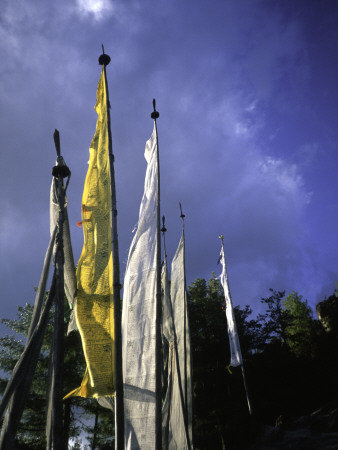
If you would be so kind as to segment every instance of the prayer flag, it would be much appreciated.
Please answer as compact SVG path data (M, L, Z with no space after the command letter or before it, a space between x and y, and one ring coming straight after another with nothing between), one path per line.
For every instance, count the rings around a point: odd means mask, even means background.
M222 244L220 256L220 261L222 265L221 282L224 290L225 302L225 311L227 320L227 324L231 356L230 365L231 366L235 367L243 364L242 356L240 346L234 314L231 297L229 286L226 266L224 248L223 241L222 239Z
M101 76L98 84L96 110L98 116L95 134L91 143L89 165L84 187L82 202L82 224L84 236L84 244L77 268L77 295L75 305L75 314L77 326L81 336L87 367L81 386L70 393L66 398L72 396L93 397L114 396L114 314L113 291L113 265L111 223L111 179L109 159L109 145L107 99L107 92L104 68L102 68Z
M189 440L189 448L191 448L192 438L192 389L191 366L190 333L187 305L186 280L185 271L185 238L183 229L180 241L172 262L171 269L171 297L175 330L177 343L178 360L177 369L180 376L183 401L184 427L186 427ZM176 427L178 426L177 417L174 416L174 422L176 419ZM183 437L182 433L184 430L181 423L181 437ZM176 394L178 397L178 390L179 386L177 383ZM185 440L185 448L188 448Z
M125 449L155 449L156 383L156 360L155 356L156 342L156 301L157 267L156 261L157 243L156 235L157 229L157 198L158 176L157 145L156 127L154 122L153 132L145 147L145 157L147 164L143 196L140 207L138 225L129 252L124 282L124 288L122 318L122 337L123 369L125 420Z
M184 450L192 448L188 444L189 438L184 413L184 399L179 361L177 344L170 293L169 280L167 268L167 261L165 257L165 261L162 272L162 287L163 295L162 299L163 323L163 334L169 345L169 351L167 365L167 389L162 411L162 446L163 450L180 449Z

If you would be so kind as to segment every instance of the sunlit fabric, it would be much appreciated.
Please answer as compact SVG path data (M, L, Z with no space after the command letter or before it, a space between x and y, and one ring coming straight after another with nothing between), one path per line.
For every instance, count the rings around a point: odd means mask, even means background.
M238 366L243 364L242 356L240 346L237 330L229 287L225 258L223 243L222 245L220 257L220 261L222 265L221 282L224 290L225 302L225 309L227 321L227 325L229 340L231 356L230 365L234 367Z
M155 123L152 135L146 144L145 153L147 164L143 196L140 207L138 225L129 252L124 282L122 321L123 380L124 384L125 428L125 449L155 449L155 406L156 402L155 389L156 307L156 287L157 279L156 256L157 245L156 234L157 216L156 212L157 200L158 167L157 162L157 142Z
M75 306L76 323L81 335L82 343L87 366L86 372L80 387L71 392L68 396L96 397L103 396L110 396L114 394L114 322L113 289L112 243L111 234L111 195L107 106L106 88L104 70L103 70L98 84L96 110L98 117L95 134L91 143L89 165L84 187L82 202L82 224L84 236L84 244L78 264L76 275L77 279L77 294Z

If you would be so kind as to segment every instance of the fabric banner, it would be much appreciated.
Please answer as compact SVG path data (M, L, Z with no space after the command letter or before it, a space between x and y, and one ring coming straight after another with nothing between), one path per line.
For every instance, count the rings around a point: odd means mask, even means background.
M174 327L176 335L178 358L178 366L181 380L184 406L184 416L190 442L190 446L192 442L192 389L191 366L190 333L187 306L187 300L185 274L185 247L184 230L183 230L180 241L172 262L171 269L171 297L174 321ZM176 416L172 419L177 421ZM177 395L179 394L176 388Z
M184 407L184 401L181 376L179 368L176 335L174 327L172 306L171 302L169 281L167 267L166 257L162 272L162 289L163 293L162 302L162 312L163 334L169 345L169 353L167 365L167 389L162 411L162 446L163 450L176 449L189 449L188 442L188 431L185 426Z
M0 444L0 449L8 449L16 447L14 441L17 428L21 419L25 404L33 378L40 352L51 306L54 299L55 289L55 271L54 273L53 280L46 300L45 297L46 289L53 249L55 254L55 244L57 229L57 222L59 211L59 204L56 186L55 178L53 177L51 188L50 205L50 229L51 239L46 254L43 268L34 304L30 326L28 332L25 348L14 368L10 379L2 396L0 407L0 420L6 408L7 408L1 431ZM63 233L65 260L65 264L69 268L70 274L68 285L69 301L73 300L75 291L74 284L75 273L70 240L67 207L65 204L64 212ZM56 164L66 165L63 158L59 156Z
M124 288L122 318L122 343L124 395L125 419L125 449L146 449L153 450L155 446L155 406L156 402L155 389L156 305L156 287L157 279L156 256L157 245L156 240L157 212L157 190L158 176L156 127L154 123L153 132L145 147L145 157L147 164L143 196L140 207L138 225L129 252L124 281Z
M111 213L111 183L110 178L107 98L104 69L102 69L97 91L97 102L95 107L98 117L95 134L91 143L89 165L84 187L82 202L82 222L84 237L84 244L77 268L77 295L75 305L75 313L77 326L80 332L87 368L81 386L73 391L66 397L73 396L91 397L110 396L114 395L114 324L112 242L110 217Z
M242 356L240 346L234 314L230 292L228 280L223 242L220 255L220 261L222 265L222 272L220 277L222 286L223 286L225 299L225 311L227 320L227 324L231 356L230 365L234 367L238 366L243 364Z
M76 280L74 260L71 242L67 206L67 198L65 197L64 219L63 226L63 240L64 262L64 288L66 297L71 308L73 308L76 291ZM50 233L52 235L57 224L59 213L59 207L57 193L57 181L53 176L50 193ZM65 165L63 157L59 155L57 162L58 165ZM55 254L55 247L54 252Z

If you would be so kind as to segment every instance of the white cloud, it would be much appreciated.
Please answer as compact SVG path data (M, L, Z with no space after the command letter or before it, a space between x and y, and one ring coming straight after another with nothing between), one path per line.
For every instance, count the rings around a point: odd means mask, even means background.
M274 159L271 157L267 157L259 163L259 168L261 173L269 184L274 184L280 192L284 193L290 202L290 198L299 205L309 203L311 199L311 192L305 192L303 179L299 172L298 168L296 164L288 164L284 161L280 159Z
M222 99L217 103L215 102L213 109L208 111L208 119L212 124L220 126L224 134L228 137L238 139L238 138L253 139L264 124L264 119L263 114L257 107L257 99L249 102L244 93L240 91L234 92L226 93Z
M246 127L246 124L242 122L237 122L235 125L235 134L238 136L244 137L248 136L249 133L249 129L247 125Z
M77 7L80 14L84 16L93 15L96 20L101 20L109 17L113 14L114 10L114 6L111 0L77 0Z

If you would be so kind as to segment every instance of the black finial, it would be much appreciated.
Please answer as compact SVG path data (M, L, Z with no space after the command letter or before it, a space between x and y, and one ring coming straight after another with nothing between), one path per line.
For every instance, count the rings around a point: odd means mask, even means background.
M182 206L180 202L179 203L181 215L179 216L183 219L182 220L186 217L185 216L182 211Z
M60 155L60 137L59 132L56 128L53 135L56 151L58 158Z
M100 65L102 65L106 66L110 63L111 59L109 56L110 55L105 54L104 49L103 43L102 45L102 52L103 52L100 56L98 60Z
M60 136L59 132L56 128L53 135L57 156L57 165L52 168L52 175L57 178L60 177L65 178L70 176L70 171L69 169L64 162L64 161L61 155L60 146Z
M151 114L151 118L155 120L159 117L159 113L160 112L156 111L156 101L157 100L153 99L153 107L154 111Z
M162 227L160 231L163 233L165 233L167 230L165 226L165 216L163 216L162 219Z

